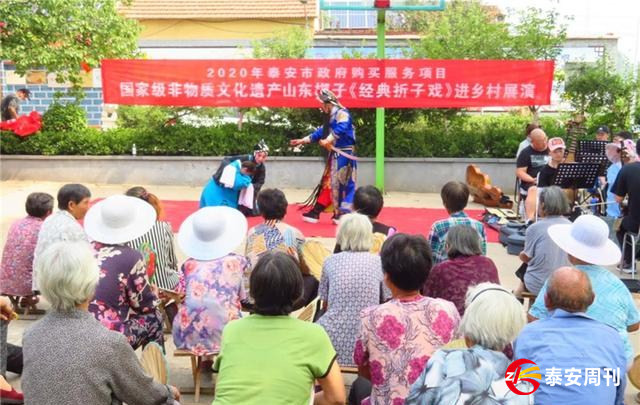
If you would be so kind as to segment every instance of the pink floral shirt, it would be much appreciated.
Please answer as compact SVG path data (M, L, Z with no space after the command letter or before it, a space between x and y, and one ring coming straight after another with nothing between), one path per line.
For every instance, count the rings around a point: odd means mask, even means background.
M29 216L13 222L9 230L3 252L2 259L0 266L0 293L10 295L26 296L32 294L32 268L34 253L40 229L43 223L43 219Z
M364 404L381 405L402 405L412 384L419 377L431 355L438 349L453 339L460 320L458 312L453 303L445 300L419 296L408 300L393 299L386 303L363 310L361 314L361 326L354 353L354 362L360 366L368 366L371 374L372 392L370 397L362 402Z

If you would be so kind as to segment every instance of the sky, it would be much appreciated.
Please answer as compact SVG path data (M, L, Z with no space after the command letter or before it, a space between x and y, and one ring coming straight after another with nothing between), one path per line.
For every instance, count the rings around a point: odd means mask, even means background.
M618 49L629 61L636 64L640 63L640 0L497 0L480 0L484 4L499 6L503 11L509 8L514 9L525 8L531 6L547 10L554 9L563 16L573 16L572 20L568 21L568 29L567 33L569 37L584 36L603 36L609 34L619 38Z

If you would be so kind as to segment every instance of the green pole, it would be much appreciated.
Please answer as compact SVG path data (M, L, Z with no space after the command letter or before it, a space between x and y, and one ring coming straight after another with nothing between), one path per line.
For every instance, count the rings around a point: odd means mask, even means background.
M384 134L385 114L385 109L380 107L376 109L376 158L375 162L376 166L376 187L382 192L384 192L385 180L384 166L385 148ZM385 9L378 9L377 22L377 53L376 55L378 59L385 59Z

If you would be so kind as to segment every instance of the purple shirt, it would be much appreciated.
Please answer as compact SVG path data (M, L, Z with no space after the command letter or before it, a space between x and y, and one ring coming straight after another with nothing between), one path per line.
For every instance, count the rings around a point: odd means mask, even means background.
M497 269L492 260L484 256L477 255L475 256L462 256L442 262L434 267L431 271L428 278L423 287L422 294L429 297L440 298L453 302L458 310L461 316L464 315L466 294L469 287L485 282L500 284Z

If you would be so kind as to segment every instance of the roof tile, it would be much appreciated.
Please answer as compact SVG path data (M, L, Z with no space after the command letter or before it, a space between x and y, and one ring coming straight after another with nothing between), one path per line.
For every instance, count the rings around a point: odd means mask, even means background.
M178 1L173 0L133 0L131 5L119 7L127 17L141 20L148 19L196 19L219 20L251 19L288 18L303 18L307 17L314 18L317 12L316 0L308 0L306 6L299 0L185 0Z

